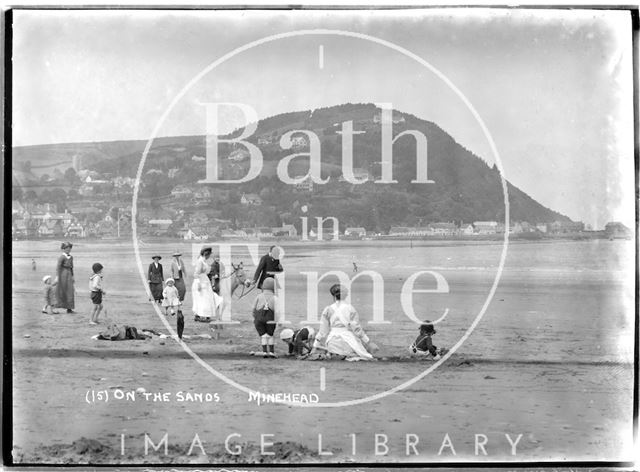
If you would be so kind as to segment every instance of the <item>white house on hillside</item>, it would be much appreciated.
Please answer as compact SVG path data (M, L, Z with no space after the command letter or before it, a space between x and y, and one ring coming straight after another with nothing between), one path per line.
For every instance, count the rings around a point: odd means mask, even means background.
M257 206L262 205L263 202L261 197L259 195L251 193L252 194L245 194L243 193L241 197L241 203L242 205L253 206Z

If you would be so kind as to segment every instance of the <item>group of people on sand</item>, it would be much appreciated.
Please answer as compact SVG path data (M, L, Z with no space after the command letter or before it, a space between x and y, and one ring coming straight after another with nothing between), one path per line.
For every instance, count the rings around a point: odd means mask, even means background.
M280 337L288 346L287 355L295 355L299 359L315 360L334 359L343 359L349 361L367 361L374 360L374 353L380 349L367 335L360 324L358 312L346 299L348 295L348 289L340 284L334 284L330 289L330 293L333 298L333 303L325 307L321 315L320 326L317 335L312 327L306 327L296 330L285 328L280 331ZM273 278L267 276L262 283L262 292L256 297L253 307L254 324L261 341L262 352L253 352L253 355L260 355L264 357L276 357L273 340L278 318L277 307L277 297L274 293L275 282ZM439 349L433 344L432 337L436 332L432 323L427 320L420 327L419 335L409 348L413 354L423 354L438 361L447 350Z
M281 329L278 337L288 345L287 355L294 355L301 359L315 360L335 358L351 361L373 360L378 347L363 330L356 309L346 301L349 289L339 284L334 284L329 291L334 301L322 311L318 333L311 327L305 327L295 330L288 328ZM255 286L259 291L253 303L252 311L255 328L260 340L261 350L251 354L267 358L276 358L274 336L281 316L276 290L277 284L274 276L283 271L280 259L281 248L272 245L268 253L261 258L252 280L247 279L242 282L247 287ZM222 265L211 247L203 247L194 265L192 290L194 320L210 323L215 333L223 300L219 293L221 277L228 276L222 273ZM148 269L149 290L153 301L162 305L166 315L177 315L177 334L181 340L185 324L182 308L186 293L186 270L180 251L172 254L169 276L165 281L161 255L154 255ZM55 280L48 275L43 277L45 302L43 313L56 313L55 308L66 309L69 314L75 310L73 257L70 253L73 246L69 241L61 244L62 253L58 259ZM420 327L419 335L409 348L412 353L426 355L437 360L447 350L439 349L431 341L436 332L432 323L427 320ZM97 325L99 315L103 308L102 298L106 293L103 287L103 265L97 262L92 265L92 274L89 280L90 297L93 305L90 322Z
M61 247L62 253L59 257L56 266L56 275L54 279L49 275L45 275L42 279L44 286L44 304L41 312L49 314L59 314L58 309L62 309L69 313L75 313L75 282L73 257L70 253L73 247L72 242L62 242ZM89 295L92 302L92 307L89 323L93 325L98 324L98 318L103 308L102 298L106 293L103 287L103 265L97 262L92 265L92 273L89 279ZM36 266L35 260L32 260L32 269L35 270Z
M331 287L330 292L334 302L323 310L318 333L311 327L305 327L295 331L289 328L283 329L280 333L280 337L288 346L288 355L295 355L301 359L315 360L333 358L343 358L350 361L373 360L373 353L378 350L378 346L367 336L359 322L359 315L353 306L344 300L347 294L346 287L336 284ZM263 357L277 357L274 351L273 338L278 316L276 312L277 298L273 292L274 278L268 277L263 281L262 292L256 298L253 309L254 324L261 341Z

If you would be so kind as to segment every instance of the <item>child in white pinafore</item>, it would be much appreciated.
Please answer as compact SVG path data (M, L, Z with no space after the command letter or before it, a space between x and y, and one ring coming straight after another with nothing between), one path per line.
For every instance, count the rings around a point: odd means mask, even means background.
M41 313L54 314L59 314L53 307L55 306L55 292L57 284L57 279L52 282L52 279L50 275L43 276L44 290L44 305Z
M172 278L168 278L166 281L166 285L163 291L163 295L162 306L165 307L165 315L171 314L172 316L181 311L180 308L181 304L178 291Z

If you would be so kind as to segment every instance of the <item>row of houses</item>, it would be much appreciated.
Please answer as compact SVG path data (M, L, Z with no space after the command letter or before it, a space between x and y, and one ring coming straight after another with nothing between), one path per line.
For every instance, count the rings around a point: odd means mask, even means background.
M430 236L451 236L460 235L464 236L504 234L505 230L504 223L493 221L474 221L476 222L457 225L451 222L443 222L431 223L422 227L406 227L398 226L390 228L388 236L409 236L413 237ZM525 221L521 221L510 224L509 229L509 234L535 233L541 233L558 234L579 232L584 230L584 224L580 222L572 222L556 221L552 223L537 223L535 225ZM348 228L346 232L351 232L352 228Z
M215 237L219 237L229 239L257 239L280 238L295 238L298 234L297 229L292 224L284 224L280 227L266 227L244 228L238 230L228 229L221 229L218 227L212 227L196 226L185 228L179 232L185 240L205 240Z

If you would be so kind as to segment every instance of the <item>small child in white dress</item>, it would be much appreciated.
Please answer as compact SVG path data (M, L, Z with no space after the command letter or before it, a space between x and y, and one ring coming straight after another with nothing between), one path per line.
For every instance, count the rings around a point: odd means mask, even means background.
M44 305L42 309L42 313L55 314L59 313L54 308L56 303L55 296L55 292L57 284L57 278L52 281L51 275L47 275L42 278L45 287L44 290Z
M165 315L171 314L172 316L181 311L180 309L181 303L179 297L178 291L175 285L174 279L168 278L166 281L166 285L163 291L163 295L162 306L165 307Z

